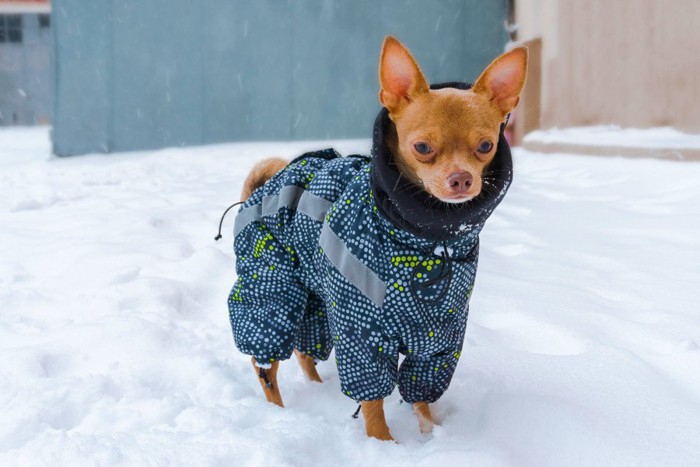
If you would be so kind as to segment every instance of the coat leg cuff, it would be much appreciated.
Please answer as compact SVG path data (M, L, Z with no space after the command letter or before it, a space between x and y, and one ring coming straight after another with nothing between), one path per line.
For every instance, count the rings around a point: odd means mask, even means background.
M260 368L266 369L266 370L271 368L272 367L272 363L268 362L262 363L255 359L255 365Z

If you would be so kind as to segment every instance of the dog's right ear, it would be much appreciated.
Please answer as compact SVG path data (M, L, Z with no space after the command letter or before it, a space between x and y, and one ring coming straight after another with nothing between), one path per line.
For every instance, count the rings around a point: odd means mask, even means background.
M429 91L429 86L422 72L408 49L393 36L386 36L384 41L380 59L379 74L380 87L379 98L380 103L392 113L400 110L419 95Z

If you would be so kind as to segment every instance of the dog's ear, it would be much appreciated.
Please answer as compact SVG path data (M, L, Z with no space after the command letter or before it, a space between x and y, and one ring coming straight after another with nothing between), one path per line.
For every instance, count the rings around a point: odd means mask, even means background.
M391 112L399 111L418 96L429 91L429 86L422 72L408 49L393 36L386 36L384 41L380 59L379 72L380 89L379 96L379 102Z
M486 94L504 116L515 108L519 101L519 96L525 84L527 70L528 50L524 45L513 49L500 56L491 63L478 78L473 87L474 92Z

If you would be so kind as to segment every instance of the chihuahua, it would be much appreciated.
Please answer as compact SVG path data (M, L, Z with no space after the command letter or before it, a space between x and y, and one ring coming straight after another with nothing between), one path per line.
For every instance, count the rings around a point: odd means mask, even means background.
M368 436L384 440L393 439L384 416L383 401L398 385L402 398L413 405L421 432L429 433L435 424L429 405L446 391L461 353L478 256L478 236L484 222L504 196L512 178L512 160L503 133L507 117L516 106L525 83L528 53L526 47L517 47L495 59L472 85L453 83L430 86L409 50L391 35L384 40L379 63L379 100L383 107L375 123L372 157L341 157L331 149L304 154L290 163L277 158L259 162L246 179L234 229L237 277L229 298L229 312L236 346L252 358L252 364L267 400L283 407L277 376L279 362L295 354L308 380L322 382L314 363L327 359L334 348L343 393L360 403Z

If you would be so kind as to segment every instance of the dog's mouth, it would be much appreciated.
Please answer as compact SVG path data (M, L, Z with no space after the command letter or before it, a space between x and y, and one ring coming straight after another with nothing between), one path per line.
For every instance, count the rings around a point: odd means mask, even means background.
M458 195L449 197L446 198L438 197L439 200L443 202L449 204L459 204L470 201L476 197L476 195L467 195L469 196L461 195Z
M429 194L443 202L449 204L461 204L472 200L478 196L480 191L476 191L474 186L470 189L456 192L454 190L446 189L431 189L426 183L422 186Z
M467 186L460 186L453 181L440 178L431 178L427 177L423 179L419 179L419 184L428 194L444 203L451 204L461 204L472 200L478 197L481 191L481 180L480 176L475 176L473 182L470 175L470 181Z

